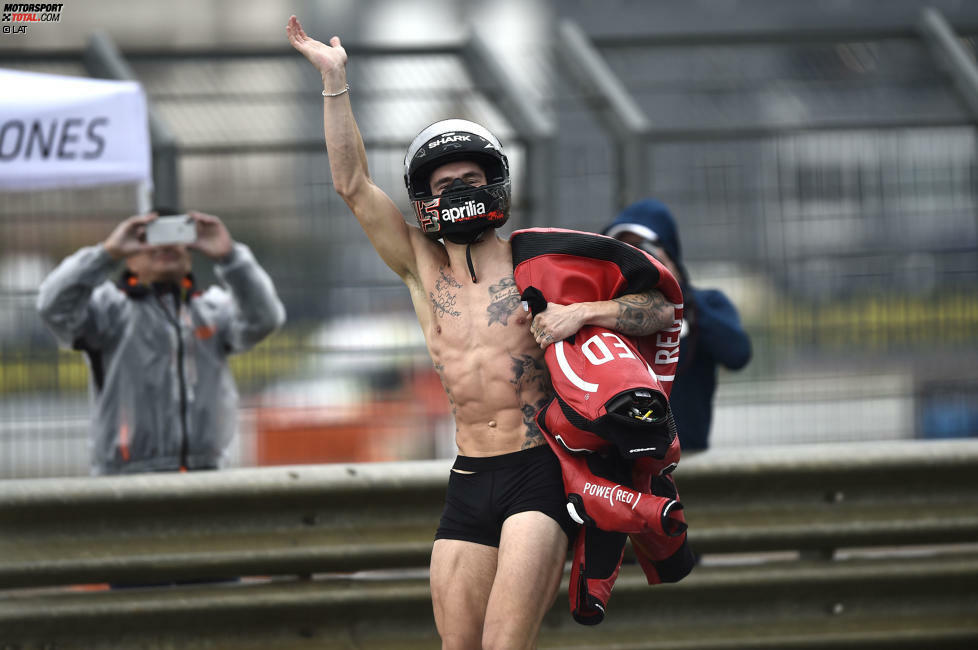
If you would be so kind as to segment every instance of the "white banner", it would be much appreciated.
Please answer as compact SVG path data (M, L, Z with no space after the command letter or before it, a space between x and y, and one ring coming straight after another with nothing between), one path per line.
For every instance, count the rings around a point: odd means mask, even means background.
M15 191L87 185L137 183L152 187L151 153L145 96L139 83L33 73L0 69L0 190Z

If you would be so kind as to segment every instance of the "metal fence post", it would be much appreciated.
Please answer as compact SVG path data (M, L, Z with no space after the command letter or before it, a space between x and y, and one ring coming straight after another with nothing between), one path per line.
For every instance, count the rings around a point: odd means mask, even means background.
M529 225L540 227L556 225L554 211L556 206L553 173L553 153L555 130L535 105L527 99L527 94L513 82L512 77L503 67L483 36L476 31L462 49L462 58L471 75L487 79L489 87L497 90L499 94L492 99L525 141L527 150L526 189L529 207Z
M170 129L148 102L148 112L152 151L154 191L154 201L156 205L179 209L180 205L179 176L177 162L178 154L178 142ZM86 69L93 77L121 80L138 81L138 78L112 40L103 33L94 33L88 41L83 56L83 61Z
M617 204L615 211L645 196L651 183L648 149L650 128L647 118L588 38L575 22L564 19L558 27L558 36L556 40L556 52L568 74L581 89L583 97L591 106L599 120L614 139L618 157L617 184Z
M945 69L971 115L973 122L978 123L978 68L971 54L965 49L954 30L939 10L933 7L925 7L921 12L918 27L931 52L937 63ZM978 139L974 139L976 149L978 149ZM978 223L978 215L975 215L976 223Z
M921 13L919 28L935 59L948 73L974 120L978 122L978 67L958 39L957 35L941 13L933 7L926 7Z

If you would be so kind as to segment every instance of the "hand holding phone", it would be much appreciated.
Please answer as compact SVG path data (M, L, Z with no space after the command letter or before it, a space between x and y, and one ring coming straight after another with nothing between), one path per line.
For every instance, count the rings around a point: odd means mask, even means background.
M219 217L195 211L190 211L190 217L196 222L198 237L191 247L214 260L224 260L233 251L233 241L227 229Z
M157 218L146 225L146 243L150 245L189 244L197 240L197 230L196 223L187 213L182 215L164 216Z

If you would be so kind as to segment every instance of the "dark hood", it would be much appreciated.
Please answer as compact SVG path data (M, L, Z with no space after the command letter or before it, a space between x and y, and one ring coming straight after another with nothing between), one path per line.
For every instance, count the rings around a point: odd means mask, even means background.
M632 232L656 242L670 257L678 267L682 267L681 248L676 223L668 208L659 200L650 198L636 202L622 210L613 222L602 233L609 236L615 236L622 232Z

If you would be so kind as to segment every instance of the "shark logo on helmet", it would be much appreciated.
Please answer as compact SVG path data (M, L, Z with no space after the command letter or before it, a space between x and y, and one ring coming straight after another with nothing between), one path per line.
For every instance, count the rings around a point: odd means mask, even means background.
M449 133L438 139L432 141L427 144L428 148L433 149L449 143L464 142L471 142L471 136L468 135Z

